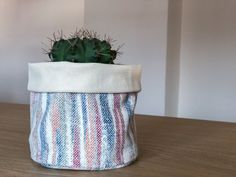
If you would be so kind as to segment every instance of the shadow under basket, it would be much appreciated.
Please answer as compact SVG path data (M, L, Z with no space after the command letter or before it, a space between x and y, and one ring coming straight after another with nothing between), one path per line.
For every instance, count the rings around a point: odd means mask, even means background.
M141 76L141 67L137 66L96 64L94 63L86 64L80 64L65 62L49 63L41 63L29 64L29 77L28 90L30 90L30 120L31 129L29 139L31 158L36 162L48 168L82 170L100 170L120 168L128 165L134 161L138 155L138 150L136 140L136 130L134 116L134 111L137 98L137 94L141 88L140 80Z

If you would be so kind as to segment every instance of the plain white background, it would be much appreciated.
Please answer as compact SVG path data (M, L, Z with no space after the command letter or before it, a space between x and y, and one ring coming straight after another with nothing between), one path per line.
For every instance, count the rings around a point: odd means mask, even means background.
M215 120L219 120L236 121L236 38L236 0L184 0L183 3L181 50L180 78L179 107L179 116L190 117L197 117Z
M119 62L130 64L143 64L143 89L139 96L136 112L141 114L178 116L190 118L229 121L236 121L236 105L234 101L236 97L236 58L236 27L234 22L236 18L236 1L232 0L130 0L63 0L0 0L0 102L29 103L29 94L27 90L27 62L35 62L48 61L48 57L42 53L42 42L47 43L47 37L60 28L67 34L74 31L76 27L87 27L95 30L102 34L107 33L117 40L117 44L126 43L122 49L123 55L119 58Z

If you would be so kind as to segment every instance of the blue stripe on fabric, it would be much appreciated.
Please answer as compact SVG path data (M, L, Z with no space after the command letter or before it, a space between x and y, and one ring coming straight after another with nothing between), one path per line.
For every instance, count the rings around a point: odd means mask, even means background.
M71 94L71 132L73 145L75 140L74 137L75 139L74 135L75 129L77 125L78 115L77 108L76 95L72 93Z
M134 110L132 102L131 104L131 99L132 99L130 94L127 94L126 98L125 99L127 100L124 101L125 107L128 113L128 116L131 117L134 115Z
M60 138L60 144L59 142L60 148L58 145L58 153L60 157L60 158L57 159L60 160L56 163L58 163L58 166L63 166L67 163L66 150L66 119L65 104L67 97L66 93L57 93L58 96L60 117L59 125L60 123L59 130L57 133L57 134Z
M63 153L62 144L62 140L61 135L59 130L56 130L56 141L58 154L57 155L57 167L60 167L64 165L62 164L63 162Z
M47 142L46 141L46 120L48 116L50 103L50 96L47 92L46 97L46 108L44 113L43 116L40 126L40 131L41 147L41 158L43 163L47 163L48 146Z
M128 114L129 124L129 129L132 129L132 128L130 127L135 125L133 125L134 123L134 112L135 104L137 103L132 103L131 101L133 96L137 97L136 96L136 95L131 94L127 94L126 98L125 99L124 104ZM131 135L129 132L128 134L129 140L130 140L132 145L134 145L135 144L134 135L135 132L132 133L132 130L131 131Z
M113 119L109 109L108 96L108 94L100 94L100 100L102 116L104 125L107 132L107 137L108 149L107 147L108 154L107 154L108 156L105 163L105 167L108 168L112 166L113 165L111 159L112 159L111 155L114 148L114 145L115 133Z
M87 118L87 114L86 99L86 94L82 93L81 96L82 104L82 108L83 122L84 136L84 141L86 141L86 131L88 127L87 126L88 122Z

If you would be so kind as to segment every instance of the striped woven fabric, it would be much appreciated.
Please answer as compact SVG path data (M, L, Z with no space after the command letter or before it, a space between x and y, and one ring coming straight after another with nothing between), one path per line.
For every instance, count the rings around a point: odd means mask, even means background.
M107 94L67 93L53 93L31 92L31 131L29 139L30 144L31 158L44 166L52 168L87 170L99 170L117 168L125 166L135 160L138 154L135 133L134 110L136 102L137 93Z

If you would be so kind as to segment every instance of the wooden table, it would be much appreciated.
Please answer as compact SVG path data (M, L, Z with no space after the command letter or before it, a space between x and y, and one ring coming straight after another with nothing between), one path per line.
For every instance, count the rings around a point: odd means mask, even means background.
M162 117L154 116L156 117L137 115L136 117L140 155L137 161L133 164L127 167L120 169L96 172L82 171L57 170L47 169L36 164L30 159L28 145L29 123L29 106L25 105L7 104L0 104L0 177L76 177L153 177L236 177L236 124L219 122L194 120L175 118Z

